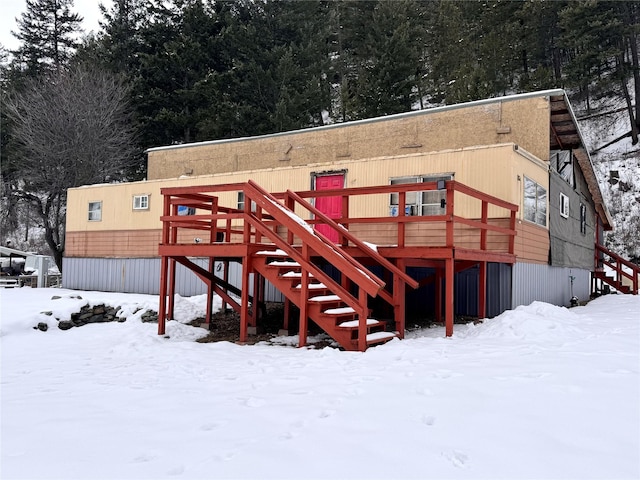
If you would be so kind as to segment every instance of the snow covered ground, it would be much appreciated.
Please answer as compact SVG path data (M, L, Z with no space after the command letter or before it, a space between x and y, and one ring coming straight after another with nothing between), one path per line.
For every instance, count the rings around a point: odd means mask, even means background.
M157 296L26 288L0 291L1 401L1 479L12 479L309 478L562 479L639 479L640 475L640 296L610 295L571 310L537 302L476 325L456 326L454 337L446 339L442 328L425 329L362 353L326 348L317 350L268 345L241 346L225 342L202 344L193 341L205 331L172 321L168 325L169 338L157 337L155 324L141 323L139 307L157 309ZM96 324L60 331L53 317L66 318L86 303L120 306L127 322ZM178 320L185 321L203 314L204 298L196 297L177 301ZM41 320L53 326L46 332L32 329Z

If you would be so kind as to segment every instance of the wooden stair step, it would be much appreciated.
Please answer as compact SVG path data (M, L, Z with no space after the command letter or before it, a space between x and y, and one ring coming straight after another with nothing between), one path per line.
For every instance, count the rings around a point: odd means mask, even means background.
M306 287L310 290L318 290L327 289L326 285L325 285L322 283L313 283L311 284L310 284ZM302 288L302 285L300 284L293 288L300 289Z
M272 267L290 267L294 268L296 267L300 267L300 263L293 261L275 261L268 263L267 266Z
M283 278L302 278L302 273L300 272L296 272L290 271L280 275ZM310 278L314 278L313 274L309 272L307 272L308 277Z
M259 251L254 254L254 255L259 256L282 257L288 257L289 255L285 252L283 250L277 249L275 250L269 250Z
M355 319L357 320L346 321L339 324L338 327L345 328L357 328L359 325L359 320ZM369 326L380 325L383 323L375 319L368 318L366 321L366 325Z
M323 311L324 314L331 315L337 315L356 314L355 310L351 307L337 307L339 308L334 308Z
M397 333L392 332L379 331L381 332L376 332L368 334L366 338L367 345L371 345L377 343L385 342L393 338L397 337Z
M327 303L341 302L342 300L340 296L336 295L324 295L320 296L310 297L309 300L310 302Z

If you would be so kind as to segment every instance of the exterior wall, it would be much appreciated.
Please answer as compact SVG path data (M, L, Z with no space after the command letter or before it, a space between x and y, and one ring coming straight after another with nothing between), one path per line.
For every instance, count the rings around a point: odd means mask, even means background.
M209 142L152 149L148 152L148 179L177 178L183 175L197 175L271 168L300 166L320 162L332 162L347 159L354 161L385 156L400 156L409 153L421 153L513 142L541 159L547 159L550 145L550 104L548 96L521 96L502 99L492 99L453 106L425 110L354 122L267 136Z
M545 163L509 144L423 154L413 154L395 158L386 157L355 161L346 160L329 164L317 164L300 167L241 172L182 179L137 182L122 184L100 185L69 189L68 197L66 256L152 256L156 254L161 224L162 197L160 190L165 187L245 182L251 178L269 191L309 190L312 173L330 170L346 170L346 183L348 187L355 187L388 184L390 178L403 176L454 173L456 180L484 192L519 205L522 218L522 180L524 174L548 188L547 168ZM356 217L388 216L388 195L381 195L373 202L371 196L355 197L351 200L349 216ZM480 202L456 195L456 214L470 218L478 218L480 214ZM89 222L87 216L88 203L102 201L102 220ZM149 210L133 210L133 195L149 194ZM220 194L220 204L235 207L237 200L235 192ZM505 209L490 208L489 217L505 217ZM96 235L101 231L105 236Z
M549 223L551 262L553 266L576 267L587 269L592 269L594 264L595 244L595 209L589 199L587 187L582 175L576 175L576 185L575 189L564 180L554 171L550 171L549 206ZM560 215L560 192L569 198L569 215L566 219ZM580 225L580 203L586 206L586 232L581 234Z
M517 234L515 238L515 253L519 261L524 261L532 263L544 264L548 264L550 239L548 230L545 228L525 220L520 220L516 227Z
M130 293L159 294L160 267L160 258L74 258L64 257L63 262L63 287L71 289ZM176 274L176 292L183 296L189 296L206 294L206 286L196 275L181 265L177 263ZM229 282L240 289L242 268L239 263L229 263ZM265 301L283 302L282 294L267 281L265 288ZM208 259L194 259L195 263L204 268L208 268ZM251 273L250 284L250 295L253 294L253 282ZM222 262L215 262L216 268L222 267Z
M512 289L512 308L522 305L527 305L534 301L540 301L558 305L569 306L572 295L571 288L571 276L575 277L573 283L573 294L581 300L587 300L590 295L590 270L575 268L557 267L546 265L518 262L513 266Z

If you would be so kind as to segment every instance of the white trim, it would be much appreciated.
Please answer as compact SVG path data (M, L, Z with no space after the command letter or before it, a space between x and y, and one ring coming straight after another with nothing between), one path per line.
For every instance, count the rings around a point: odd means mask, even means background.
M569 197L563 193L560 193L560 204L559 206L560 216L564 218L569 218Z

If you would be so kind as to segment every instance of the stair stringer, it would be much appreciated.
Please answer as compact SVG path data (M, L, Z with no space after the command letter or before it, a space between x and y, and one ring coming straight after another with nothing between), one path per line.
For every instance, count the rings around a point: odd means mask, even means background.
M282 276L283 270L293 271L298 270L308 272L310 268L317 269L316 265L310 264L304 269L300 263L298 267L288 267L278 268L270 265L268 253L255 256L252 262L253 268L276 287L281 293L302 311L306 303L307 317L311 319L330 336L346 350L360 350L359 330L356 326L340 327L340 323L348 321L358 321L360 316L368 317L366 307L362 307L365 311L359 312L352 308L353 312L336 315L325 314L326 307L337 307L342 306L345 310L350 308L346 305L348 300L341 297L339 288L331 285L332 280L324 279L327 284L321 296L317 296L318 289L309 288L305 299L303 295L303 290L300 286L300 278L292 276ZM367 334L374 332L385 326L382 322L373 322L368 318L370 324L366 328ZM335 296L335 298L327 301L315 301L314 298ZM379 343L379 339L365 344ZM396 335L389 335L389 340Z

